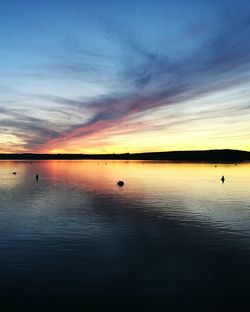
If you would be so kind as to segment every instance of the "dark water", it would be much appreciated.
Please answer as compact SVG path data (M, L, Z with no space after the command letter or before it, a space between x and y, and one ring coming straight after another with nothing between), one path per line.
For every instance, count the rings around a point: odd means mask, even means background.
M226 311L230 308L244 311L249 308L250 284L250 164L226 165L192 164L177 164L154 162L134 162L74 161L13 162L1 161L0 166L0 311L77 311ZM115 182L121 179L125 181L124 187L118 187ZM224 184L219 180L223 174L226 179ZM34 178L39 172L39 182Z

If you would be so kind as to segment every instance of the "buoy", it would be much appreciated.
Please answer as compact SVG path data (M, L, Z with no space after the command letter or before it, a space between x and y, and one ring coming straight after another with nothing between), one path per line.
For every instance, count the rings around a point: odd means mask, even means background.
M117 185L120 186L124 186L124 181L121 181L121 180L117 182Z
M221 178L221 180L224 184L225 179L224 174Z
M13 172L13 175L16 175L16 172Z
M40 179L39 178L39 175L37 173L36 175L36 180Z

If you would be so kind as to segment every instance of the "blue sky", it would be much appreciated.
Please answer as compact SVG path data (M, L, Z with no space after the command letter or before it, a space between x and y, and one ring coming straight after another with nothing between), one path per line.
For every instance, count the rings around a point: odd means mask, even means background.
M67 1L16 1L0 1L0 152L123 152L184 149L236 148L249 150L250 127L248 122L250 114L249 92L250 74L250 3L246 1L179 1L147 0Z

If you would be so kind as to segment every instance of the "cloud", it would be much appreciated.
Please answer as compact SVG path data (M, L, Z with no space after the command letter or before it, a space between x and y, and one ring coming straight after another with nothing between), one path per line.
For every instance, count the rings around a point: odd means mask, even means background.
M167 58L163 56L143 52L144 63L134 68L128 65L124 73L123 78L125 85L132 85L134 90L132 94L105 96L93 101L79 103L79 105L87 107L90 111L94 112L93 118L86 123L70 129L64 133L58 138L52 141L52 145L77 137L86 137L91 134L115 125L119 128L119 124L128 118L132 118L137 113L146 112L151 109L183 102L205 94L217 91L221 89L229 88L235 85L242 83L242 71L249 69L250 52L250 42L246 39L250 33L250 28L244 19L240 20L232 20L223 26L212 40L207 42L194 53L179 61L172 62Z
M35 150L38 145L44 144L44 142L58 137L61 134L52 128L54 128L52 123L43 119L36 118L29 116L26 112L26 114L17 109L0 108L0 114L1 134L12 135L21 138L22 145L22 149L29 150ZM18 146L16 146L16 151L18 150Z
M104 32L112 45L117 47L113 55L109 52L97 51L82 47L80 41L72 41L62 55L56 59L50 69L46 68L44 72L53 72L57 75L74 78L76 80L90 80L97 83L105 81L114 87L95 98L88 98L84 93L82 97L75 98L68 96L48 94L32 94L35 99L43 100L52 105L55 112L74 117L72 123L65 127L59 125L63 119L52 125L52 122L41 119L34 119L21 115L13 115L14 120L2 120L1 125L8 128L19 129L26 133L33 132L32 140L23 134L23 139L27 141L27 147L39 150L49 150L55 147L59 147L69 140L82 139L116 128L120 128L129 121L137 118L138 114L150 114L151 110L167 106L171 106L238 85L249 80L248 74L250 65L250 36L249 9L243 6L236 9L234 5L227 7L227 11L219 16L217 25L204 25L200 33L199 26L191 25L192 32L187 31L176 38L181 46L181 40L186 41L183 45L183 53L173 55L173 51L169 54L169 42L164 40L155 47L151 47L149 42L145 42L139 39L135 33L120 25L102 20ZM233 114L230 110L217 110L217 114ZM191 118L207 118L201 114ZM187 41L193 49L186 49ZM112 61L120 66L112 66ZM197 44L191 40L197 40ZM134 131L139 130L135 126ZM187 38L183 36L191 36Z

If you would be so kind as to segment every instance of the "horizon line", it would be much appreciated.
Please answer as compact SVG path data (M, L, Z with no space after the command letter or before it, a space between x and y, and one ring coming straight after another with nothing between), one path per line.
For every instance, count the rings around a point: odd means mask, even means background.
M185 151L154 152L135 153L111 154L36 154L32 153L14 154L0 154L0 160L30 160L28 161L37 160L136 160L175 161L208 162L226 162L235 163L239 162L250 161L250 152L238 150L226 149L220 150L216 149L214 150L207 150Z

